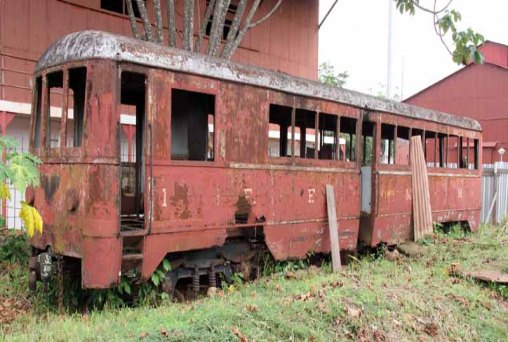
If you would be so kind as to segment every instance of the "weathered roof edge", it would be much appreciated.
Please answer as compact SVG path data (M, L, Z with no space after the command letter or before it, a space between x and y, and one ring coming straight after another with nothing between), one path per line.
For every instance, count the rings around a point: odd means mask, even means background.
M107 59L127 62L165 69L174 70L235 82L273 89L297 95L308 96L342 103L371 110L391 113L418 119L442 123L462 128L481 131L480 124L475 120L468 118L455 116L412 105L384 99L341 88L331 87L318 82L292 76L282 73L256 67L248 66L214 58L191 52L185 51L106 32L96 31L81 31L64 36L53 44L41 57L36 66L36 71L69 62L90 59Z

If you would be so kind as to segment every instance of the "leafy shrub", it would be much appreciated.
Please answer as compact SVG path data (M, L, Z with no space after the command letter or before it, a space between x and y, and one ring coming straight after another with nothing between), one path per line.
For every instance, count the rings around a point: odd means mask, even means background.
M4 262L19 263L23 265L28 265L29 250L26 234L20 234L15 231L6 231L5 235L0 237L0 262Z

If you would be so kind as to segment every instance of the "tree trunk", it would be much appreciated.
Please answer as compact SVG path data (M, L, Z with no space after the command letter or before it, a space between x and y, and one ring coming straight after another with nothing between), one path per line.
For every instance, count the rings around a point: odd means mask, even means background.
M194 28L193 24L194 20L194 0L185 0L184 8L183 29L183 49L185 50L192 51L193 47L193 38Z
M228 50L224 50L222 54L222 58L228 60L230 59L236 50L243 39L247 31L251 29L260 24L272 16L275 11L281 6L282 0L278 0L278 1L270 11L262 18L256 22L252 23L252 20L259 6L261 0L255 0L249 13L245 21L243 26L236 36L236 37L231 45Z
M161 0L153 0L154 9L156 21L157 35L157 43L162 43L163 41L163 24L162 19L161 4Z
M168 35L169 37L168 42L170 47L176 47L176 30L175 11L174 0L167 0L166 4L167 9L168 27Z
M234 41L237 35L243 16L248 0L241 0L238 5L237 8L234 19L227 37L226 41L222 54L224 55L227 51L231 50Z
M140 15L143 21L146 39L149 41L153 41L152 29L151 24L149 20L145 4L146 3L142 0L135 0L137 1L138 9L140 13Z
M230 0L218 0L218 1L215 7L214 14L207 52L208 56L217 56L219 52L219 48L223 33L224 22L226 14L230 4Z
M243 26L236 36L233 41L230 45L228 50L223 51L222 58L229 60L232 56L234 52L239 45L245 34L248 30L250 26L252 20L259 6L261 0L255 0L246 18Z
M132 4L132 0L126 0L127 9L130 21L131 27L133 34L136 39L141 39L137 26L137 23Z
M201 52L201 48L202 40L206 32L206 30L207 26L215 5L216 0L210 0L210 1L205 12L204 18L198 34L198 36L194 49L195 52Z

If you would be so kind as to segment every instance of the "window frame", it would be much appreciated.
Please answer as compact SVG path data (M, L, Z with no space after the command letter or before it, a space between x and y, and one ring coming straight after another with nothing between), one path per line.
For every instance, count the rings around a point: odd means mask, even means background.
M36 88L37 78L41 77L41 94L38 93L35 87L32 102L33 103L30 123L31 127L30 136L30 143L31 149L39 155L44 155L47 157L57 157L64 156L76 157L85 146L88 128L89 112L87 104L90 84L90 67L88 63L84 62L75 62L48 68L34 75L34 83ZM86 72L86 76L84 94L84 100L82 132L81 145L67 147L66 141L67 131L68 102L69 80L69 69L77 69L80 68L85 68ZM48 129L47 131L48 119L51 120L51 104L49 100L49 93L47 75L57 72L63 72L62 89L62 95L60 103L61 109L59 138L60 142L58 147L51 147L46 145ZM38 108L37 103L39 96L41 101L40 112L40 124L39 143L37 147L36 143L36 117Z
M279 157L270 156L268 147L266 153L267 162L275 164L296 164L304 166L325 166L351 168L356 168L359 164L359 154L360 138L358 133L361 126L361 116L350 112L359 110L353 107L337 105L337 104L328 105L319 101L314 101L310 99L297 97L289 101L285 100L281 100L277 95L278 101L272 98L268 100L266 119L267 125L267 131L269 132L270 116L270 106L273 105L290 108L291 110L291 140L287 142L291 145L291 155ZM313 158L303 158L294 156L296 147L294 136L296 129L295 123L297 110L303 110L315 113L315 132L314 141L315 147L319 147L319 135L320 129L319 125L321 114L336 117L336 142L335 152L338 159L323 159L319 158L318 148L315 149ZM345 118L355 120L355 130L353 134L355 138L354 161L339 160L340 146L340 125L341 118ZM269 133L266 134L267 144L267 148L269 143ZM344 108L349 108L353 110L345 110ZM345 112L339 115L338 112ZM300 104L305 103L305 105Z
M204 166L218 166L224 164L224 158L220 153L226 151L219 151L218 133L219 131L218 127L220 111L219 110L219 103L220 101L218 81L210 80L213 84L206 88L188 84L190 83L180 82L176 79L168 85L170 85L167 91L169 95L170 103L168 111L168 144L169 142L167 158L169 165L181 165ZM172 108L171 108L173 99L172 96L172 90L180 90L190 92L202 93L202 94L214 96L214 118L213 149L214 160L176 160L172 159ZM150 114L147 119L147 123L151 123L152 116ZM195 77L198 79L203 79L200 76L192 76L191 79ZM153 132L154 138L160 133ZM148 85L147 91L151 91ZM147 81L149 82L149 77L147 77ZM195 82L196 85L200 82Z

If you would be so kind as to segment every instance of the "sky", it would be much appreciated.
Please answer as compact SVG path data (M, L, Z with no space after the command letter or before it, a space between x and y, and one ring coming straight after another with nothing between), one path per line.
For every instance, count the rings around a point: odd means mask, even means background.
M339 0L333 11L321 28L319 34L319 63L327 62L333 65L337 72L347 71L349 75L345 88L377 95L386 95L388 43L388 17L390 0ZM403 100L461 68L454 62L434 31L432 15L419 11L413 16L407 14L401 15L393 3L392 60L392 94ZM508 45L508 0L454 0L449 7L459 11L462 15L462 20L457 27L462 30L470 27L477 32L483 34L486 39ZM320 0L320 20L324 17L334 0ZM421 5L433 6L434 0L420 0ZM446 4L447 0L438 0L438 4Z

